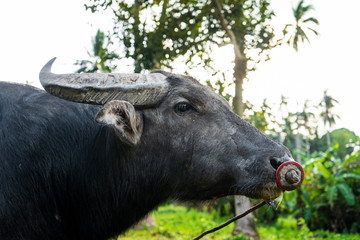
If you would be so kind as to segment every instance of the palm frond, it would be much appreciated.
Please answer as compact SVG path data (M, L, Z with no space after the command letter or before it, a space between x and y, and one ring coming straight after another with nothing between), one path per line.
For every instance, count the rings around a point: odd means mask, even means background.
M303 21L304 23L307 22L312 22L316 24L317 25L319 25L319 21L315 18L314 17L310 17L308 18Z
M310 42L309 39L304 31L301 27L297 27L297 31L298 35L302 38L301 39L303 43L305 39L306 40L309 42Z
M299 17L302 18L305 14L311 10L312 10L314 9L312 5L309 5L301 7L301 9L299 11Z
M294 14L296 20L299 20L301 17L302 8L303 8L302 6L304 2L304 0L302 0L298 3L297 7L292 9L293 10L293 14Z
M298 50L298 43L299 35L297 34L296 33L293 39L293 47L297 53Z
M314 33L316 36L319 36L319 32L312 28L308 27L307 28L307 29Z

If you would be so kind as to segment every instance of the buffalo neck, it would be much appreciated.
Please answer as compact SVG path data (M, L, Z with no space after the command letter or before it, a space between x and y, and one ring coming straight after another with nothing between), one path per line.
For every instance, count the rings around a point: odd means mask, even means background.
M162 202L169 198L171 190L164 174L164 171L158 168L156 162L159 161L157 154L150 152L140 146L132 148L120 141L117 137L112 128L105 126L98 126L97 134L94 137L94 141L87 141L92 145L84 146L82 158L77 160L76 168L72 167L72 172L69 177L71 181L70 191L71 195L67 200L62 202L67 204L61 207L60 218L66 218L66 228L72 233L77 231L82 238L86 236L87 239L104 239L111 237L124 231L129 227L137 222ZM91 225L92 232L92 236L87 236L89 227Z

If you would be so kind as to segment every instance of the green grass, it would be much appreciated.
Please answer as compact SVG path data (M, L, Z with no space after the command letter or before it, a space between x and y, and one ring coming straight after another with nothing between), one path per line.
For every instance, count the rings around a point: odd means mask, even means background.
M215 210L210 213L204 211L200 211L196 209L190 209L180 206L170 205L166 205L161 207L153 213L158 226L154 228L139 231L131 230L125 234L118 237L118 240L143 240L180 239L192 239L199 235L203 232L221 224L229 219L229 217L221 217ZM288 240L295 239L334 239L349 240L360 239L360 234L338 234L325 231L309 231L303 221L290 217L280 218L272 225L257 224L257 228L262 239L267 240L273 240L284 239ZM233 223L228 226L214 233L208 235L202 239L233 240L244 240L248 238L243 235L236 236L232 236L231 232L234 226Z

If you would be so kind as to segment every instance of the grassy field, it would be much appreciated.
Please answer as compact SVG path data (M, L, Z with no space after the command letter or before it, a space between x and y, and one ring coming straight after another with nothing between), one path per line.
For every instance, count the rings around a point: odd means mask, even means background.
M196 209L189 209L181 206L177 206L169 204L161 207L153 213L158 226L154 228L138 231L130 230L125 234L118 237L118 240L143 240L180 239L192 239L201 234L201 233L225 222L230 217L222 217L215 211L209 213L204 211L200 211ZM270 240L287 239L336 239L347 240L360 239L360 234L353 235L347 234L338 234L325 231L310 231L302 221L291 217L279 218L276 223L269 225L257 224L257 226L261 239ZM232 224L216 232L206 236L202 239L235 240L242 240L249 239L245 236L232 236L231 232L234 226Z

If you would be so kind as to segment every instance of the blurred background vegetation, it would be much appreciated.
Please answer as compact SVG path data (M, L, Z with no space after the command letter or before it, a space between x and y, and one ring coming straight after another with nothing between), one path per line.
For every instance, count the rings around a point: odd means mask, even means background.
M310 39L318 35L319 22L316 18L313 7L302 0L293 8L293 21L283 26L282 33L276 35L272 26L272 19L275 14L270 7L270 0L152 0L146 1L88 0L85 5L85 10L93 12L110 12L114 18L113 30L108 32L98 30L92 41L93 49L88 52L90 60L78 60L75 64L79 67L78 72L111 72L117 68L116 60L121 58L132 59L135 72L142 72L158 68L172 70L171 65L180 58L187 70L200 67L210 73L210 77L204 80L202 76L195 76L212 88L232 104L234 111L267 135L288 147L297 161L301 162L305 169L305 177L302 187L296 191L286 192L274 208L264 207L255 212L254 217L260 237L266 239L325 239L359 239L360 227L360 137L348 129L332 129L339 117L333 109L339 103L324 90L321 102L305 101L303 105L297 107L297 111L289 111L288 104L297 100L280 95L281 103L276 105L264 100L262 105L256 106L249 102L244 102L242 95L244 82L249 72L256 71L257 63L270 59L271 50L286 44L291 46L296 52L303 43L310 43ZM132 230L119 238L124 239L189 239L235 215L236 202L233 197L211 201L209 204L198 203L183 205L173 202L160 208L153 214L156 220L157 227L145 226L145 230L139 231ZM230 44L234 46L234 70L231 77L215 66L210 56L213 49ZM245 234L232 235L233 226L212 235L211 239L246 239Z

